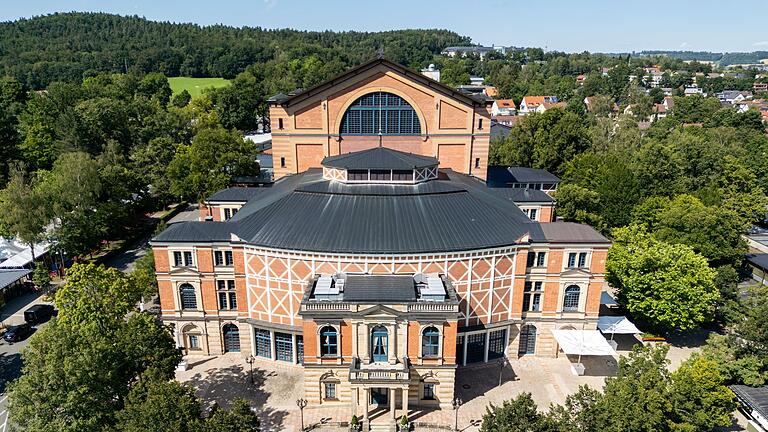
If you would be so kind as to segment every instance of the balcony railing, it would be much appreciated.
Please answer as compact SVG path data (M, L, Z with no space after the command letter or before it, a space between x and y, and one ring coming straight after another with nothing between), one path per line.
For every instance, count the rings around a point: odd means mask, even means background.
M328 302L306 302L303 306L304 310L309 311L350 311L350 303Z
M406 381L410 380L410 375L407 358L403 358L401 363L397 364L395 368L390 369L385 367L378 368L374 365L362 367L360 359L356 357L350 366L350 373L349 377L350 381L370 381L383 382Z
M424 302L420 303L414 303L408 304L408 312L458 312L458 305L449 303L431 302Z

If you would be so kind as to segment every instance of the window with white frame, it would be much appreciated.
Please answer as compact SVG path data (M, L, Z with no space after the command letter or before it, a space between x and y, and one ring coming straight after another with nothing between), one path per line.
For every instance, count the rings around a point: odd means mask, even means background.
M237 296L235 288L235 280L217 280L217 293L219 310L237 310Z
M537 252L528 252L527 258L527 262L526 267L546 267L546 252L542 251Z
M236 208L223 208L223 213L224 213L223 217L224 221L229 219L237 213L238 209Z
M174 251L173 254L174 267L183 267L181 266L189 267L194 266L193 255L191 251Z
M580 298L580 287L577 285L571 285L565 288L563 300L563 311L574 311L578 310Z
M524 287L523 308L523 312L537 312L541 311L541 301L543 293L543 282L539 281L531 282L533 281L526 281Z
M567 264L567 268L586 268L587 266L588 252L569 252L568 255Z
M329 325L324 327L320 331L320 338L321 356L333 357L338 355L338 334L335 328Z
M215 266L232 266L234 261L233 260L233 251L214 251L214 262Z
M425 328L422 332L422 357L437 357L441 354L439 352L440 340L440 334L437 328L430 326Z

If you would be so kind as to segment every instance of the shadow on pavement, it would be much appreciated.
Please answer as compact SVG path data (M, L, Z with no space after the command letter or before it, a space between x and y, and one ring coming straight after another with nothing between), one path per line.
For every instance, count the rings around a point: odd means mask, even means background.
M259 414L262 430L283 430L283 424L288 413L282 410L277 410L267 407L267 400L271 394L263 389L267 377L275 373L253 368L253 386L250 382L249 371L239 364L216 370L216 371L204 377L199 374L194 375L188 382L197 389L205 403L215 403L222 407L228 408L231 401L237 397L249 399Z
M16 314L35 303L37 299L41 297L43 293L42 291L33 291L19 296L9 300L0 308L0 321L3 321L15 314ZM19 323L23 321L23 317L19 317Z

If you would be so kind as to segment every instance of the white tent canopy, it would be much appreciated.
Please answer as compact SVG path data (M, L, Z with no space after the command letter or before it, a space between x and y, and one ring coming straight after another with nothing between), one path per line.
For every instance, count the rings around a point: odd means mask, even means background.
M0 242L0 260L4 257L8 258L1 262L0 263L0 268L21 268L32 262L32 253L29 246L21 245L17 242L13 242L6 240ZM46 242L35 244L35 257L36 259L47 253L50 247L50 244Z
M614 350L599 331L595 330L553 330L552 332L560 347L567 355L580 355L611 356L616 354Z
M641 332L630 320L623 316L600 316L597 325L598 329L603 333L624 334L639 334Z
M603 291L602 293L601 291L601 296L600 303L603 305L610 306L614 306L618 305L618 304L615 299L609 292Z

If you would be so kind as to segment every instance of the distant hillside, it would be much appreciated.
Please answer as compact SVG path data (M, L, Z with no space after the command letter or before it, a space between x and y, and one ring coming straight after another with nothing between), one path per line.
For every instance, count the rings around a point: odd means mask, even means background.
M721 66L725 66L737 64L752 64L759 63L761 59L768 59L768 51L743 52L725 53L704 52L682 51L643 51L635 55L645 56L664 55L686 61L694 60L699 61L712 61L717 63Z
M98 72L120 72L131 70L142 72L159 71L169 76L214 77L232 78L251 64L265 63L275 59L288 60L315 55L320 62L334 64L328 70L343 69L373 57L379 48L383 48L389 59L405 64L425 63L446 46L470 44L471 39L446 30L406 30L382 32L312 32L292 30L270 30L259 28L238 28L220 25L204 27L198 25L151 21L137 16L128 17L101 13L59 13L0 24L0 75L12 75L33 88L42 88L54 80L79 81L85 76Z

